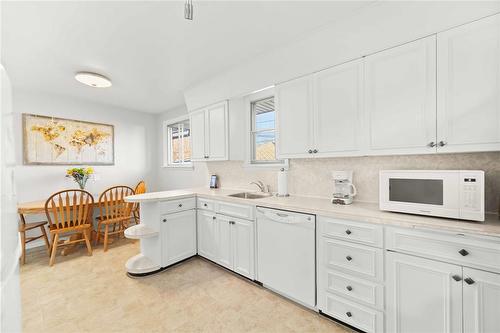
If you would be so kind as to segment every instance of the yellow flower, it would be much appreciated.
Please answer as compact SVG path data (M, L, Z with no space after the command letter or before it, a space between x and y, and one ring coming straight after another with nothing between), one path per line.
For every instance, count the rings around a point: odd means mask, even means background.
M67 169L67 175L71 175L73 171L73 169Z
M94 172L93 168L91 167L87 167L86 169L86 173L89 174L93 174Z

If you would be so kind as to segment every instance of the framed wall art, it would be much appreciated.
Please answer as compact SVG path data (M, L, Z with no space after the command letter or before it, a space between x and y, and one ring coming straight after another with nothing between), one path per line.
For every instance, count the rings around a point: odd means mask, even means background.
M23 154L24 164L31 165L114 165L114 126L112 125L75 120L29 114L23 114Z

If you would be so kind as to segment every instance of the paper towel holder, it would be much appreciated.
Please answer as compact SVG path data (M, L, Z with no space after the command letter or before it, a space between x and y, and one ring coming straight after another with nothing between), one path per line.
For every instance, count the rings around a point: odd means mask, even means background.
M279 194L279 190L276 194L276 197L288 197L290 196L289 193L283 194ZM285 170L285 168L281 168L280 171L280 172L284 172Z

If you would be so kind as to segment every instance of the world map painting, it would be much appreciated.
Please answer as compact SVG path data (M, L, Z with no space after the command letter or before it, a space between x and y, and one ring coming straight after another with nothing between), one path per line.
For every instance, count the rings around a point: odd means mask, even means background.
M114 164L114 127L110 125L74 120L50 117L28 114L23 114L23 127L24 139L23 143L24 153L24 164L74 165L82 164L89 165L110 165Z

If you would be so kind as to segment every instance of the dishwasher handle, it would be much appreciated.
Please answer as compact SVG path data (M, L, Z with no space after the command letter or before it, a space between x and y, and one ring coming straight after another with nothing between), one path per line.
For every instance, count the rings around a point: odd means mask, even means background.
M267 210L263 210L257 209L257 211L263 215L268 219L275 222L290 224L299 224L308 223L312 221L312 218L309 216L306 217L295 214L288 214L279 212L275 212Z

